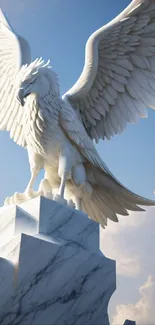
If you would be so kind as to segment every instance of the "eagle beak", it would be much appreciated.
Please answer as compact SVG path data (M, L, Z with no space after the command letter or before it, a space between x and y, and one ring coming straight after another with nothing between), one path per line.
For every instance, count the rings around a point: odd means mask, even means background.
M25 92L24 88L20 87L22 88L19 88L18 95L17 94L17 99L22 106L24 106L25 103L24 98L25 98L30 95L30 92L26 93Z

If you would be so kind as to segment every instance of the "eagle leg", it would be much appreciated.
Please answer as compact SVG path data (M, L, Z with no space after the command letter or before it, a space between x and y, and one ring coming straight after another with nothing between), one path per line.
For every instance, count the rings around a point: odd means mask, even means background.
M58 170L58 174L61 180L58 192L55 196L54 194L54 200L62 204L68 205L67 204L67 200L64 199L65 188L66 182L67 180L71 179L71 173L72 165L71 152L69 147L63 147L65 148L61 148L59 156L59 163Z
M31 177L29 182L24 193L14 193L14 195L5 199L4 205L20 204L38 196L42 194L41 193L40 191L36 191L36 193L33 189L33 186L36 178L39 173L40 169L42 168L41 161L37 159L39 158L38 155L33 154L33 157L29 150L28 149L29 162L30 162Z
M65 186L67 178L64 172L63 175L62 175L60 184L59 188L58 193L54 195L53 199L58 202L62 204L68 205L67 204L67 200L64 199Z

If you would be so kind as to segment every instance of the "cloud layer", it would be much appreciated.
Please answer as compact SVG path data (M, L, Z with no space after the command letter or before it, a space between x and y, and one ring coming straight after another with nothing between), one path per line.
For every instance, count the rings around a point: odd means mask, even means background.
M150 268L151 270L155 269L155 259L151 259L154 255L155 249L155 243L154 239L155 233L155 207L147 209L147 212L136 212L130 214L130 216L124 217L119 218L120 222L117 224L110 222L106 230L101 230L100 237L100 243L101 249L104 254L110 258L115 259L117 263L117 274L125 276L135 277L141 274L147 275L150 274Z
M155 276L148 277L149 273L155 275L155 260L154 256L155 248L155 208L154 207L146 209L148 210L142 213L137 212L132 213L127 217L119 217L120 222L117 224L110 222L106 230L101 230L100 237L100 246L103 253L108 257L116 260L117 278L117 289L111 300L109 307L111 314L115 315L113 318L113 325L118 325L123 324L126 319L136 320L138 325L150 325L155 324ZM143 286L142 283L148 278L147 282ZM141 297L139 299L139 292ZM136 304L135 301L139 301ZM140 288L138 293L139 286Z
M123 305L118 305L116 309L116 314L113 319L112 325L116 325L123 324L124 320L127 319L135 320L137 325L154 325L155 323L155 276L149 276L146 283L142 286L140 287L139 291L141 296L138 302L134 304Z

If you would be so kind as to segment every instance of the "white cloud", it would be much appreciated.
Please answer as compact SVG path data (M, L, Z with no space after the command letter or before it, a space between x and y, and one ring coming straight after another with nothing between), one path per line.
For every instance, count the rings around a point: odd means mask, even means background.
M106 230L101 230L100 239L100 244L102 252L108 257L116 260L117 270L117 274L125 276L134 277L140 274L144 274L147 277L151 270L155 269L155 259L151 257L154 256L155 246L154 235L155 237L155 207L152 208L148 208L146 212L135 212L126 217L119 217L120 222L117 224L110 222Z
M118 305L116 309L116 314L113 318L113 320L112 325L118 325L123 324L123 322L127 319L135 320L137 325L154 325L155 323L155 276L149 276L147 281L144 285L140 287L139 291L141 296L138 302L134 304L123 305Z
M130 215L126 217L120 216L119 219L120 222L116 224L110 221L107 228L105 230L101 230L100 240L100 244L103 254L112 259L116 260L117 280L117 288L110 301L109 309L110 320L114 314L118 315L118 309L120 316L122 313L122 319L116 319L116 325L120 325L127 319L134 320L134 314L130 312L130 307L138 305L134 303L139 300L139 296L138 289L148 276L150 274L154 274L155 266L155 260L154 256L155 248L155 207L147 208L147 212L136 212L130 213ZM146 324L150 324L145 322L138 325ZM116 305L117 309L117 314L116 311Z

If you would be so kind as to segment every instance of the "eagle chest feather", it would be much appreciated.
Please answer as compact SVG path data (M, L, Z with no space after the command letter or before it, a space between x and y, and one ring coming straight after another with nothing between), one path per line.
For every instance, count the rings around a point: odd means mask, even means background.
M57 135L58 125L58 104L52 101L51 96L46 96L42 98L33 94L31 94L27 100L25 107L24 122L25 136L27 144L36 152L40 154L45 154L50 141L50 143L54 141L53 136L55 137Z

